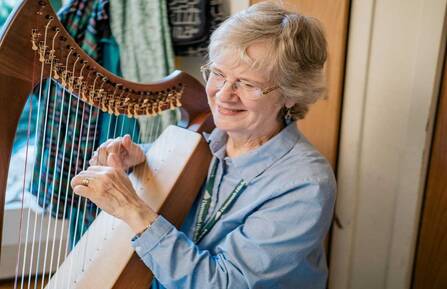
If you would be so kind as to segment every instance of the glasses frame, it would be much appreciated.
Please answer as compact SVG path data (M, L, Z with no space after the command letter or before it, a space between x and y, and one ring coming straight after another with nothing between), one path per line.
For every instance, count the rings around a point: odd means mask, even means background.
M212 72L212 70L210 66L211 65L209 62L208 64L202 65L200 68L200 70L202 74L202 76L206 83L209 81L210 77L206 77L206 73L208 72L210 76ZM255 86L254 87L259 89L261 92L262 93L261 96L265 95L279 88L279 86L274 86L267 88L263 89L259 87ZM224 78L224 85L227 81L228 80ZM257 99L256 97L255 99Z

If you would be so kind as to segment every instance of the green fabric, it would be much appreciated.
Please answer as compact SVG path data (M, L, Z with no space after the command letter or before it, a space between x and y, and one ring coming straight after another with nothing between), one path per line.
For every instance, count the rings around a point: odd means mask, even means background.
M13 4L15 4L10 2L12 1L0 1L0 26L3 26L5 23L7 19L7 18L13 9Z
M168 24L166 0L149 1L139 0L110 0L111 28L113 34L120 47L120 55L122 72L125 79L141 83L147 83L159 80L174 70L174 56ZM163 112L160 117L142 117L138 118L140 126L140 134L142 142L152 142L162 130L168 125L176 122L178 118L178 112L174 111Z
M59 10L62 6L63 2L62 4L62 0L50 0L50 3L52 7L55 11L59 11Z

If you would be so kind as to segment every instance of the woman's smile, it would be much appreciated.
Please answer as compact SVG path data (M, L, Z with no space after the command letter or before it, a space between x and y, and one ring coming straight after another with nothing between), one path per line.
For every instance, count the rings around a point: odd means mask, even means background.
M246 110L232 108L226 107L219 105L217 105L217 112L222 115L227 116L235 116L240 114L241 113L245 112Z

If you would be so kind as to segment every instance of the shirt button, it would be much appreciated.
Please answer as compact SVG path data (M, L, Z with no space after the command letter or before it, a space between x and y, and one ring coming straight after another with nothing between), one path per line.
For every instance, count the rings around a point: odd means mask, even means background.
M135 249L137 253L140 253L142 249L140 246L137 246Z

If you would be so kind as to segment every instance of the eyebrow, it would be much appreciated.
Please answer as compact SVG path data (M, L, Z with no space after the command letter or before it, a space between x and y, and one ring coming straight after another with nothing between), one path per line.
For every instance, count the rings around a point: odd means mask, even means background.
M263 84L260 82L255 80L242 77L239 77L236 79L245 81L249 82L254 83L258 86L262 86ZM213 65L211 67L224 75L226 74L220 69L217 66Z

